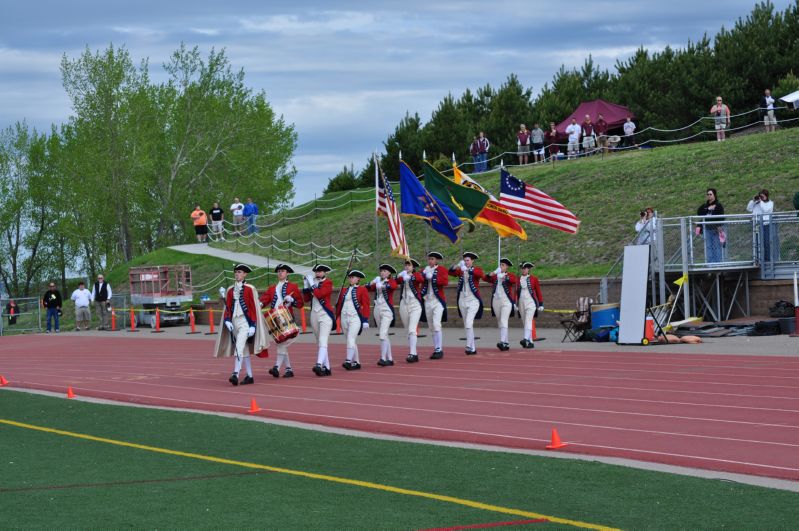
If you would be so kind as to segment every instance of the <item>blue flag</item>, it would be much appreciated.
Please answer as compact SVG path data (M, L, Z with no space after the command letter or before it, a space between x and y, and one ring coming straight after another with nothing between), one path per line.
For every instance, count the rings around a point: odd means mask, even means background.
M414 173L404 162L400 161L401 214L424 219L433 229L446 237L455 244L459 239L458 232L464 224L452 211L437 198L424 188Z

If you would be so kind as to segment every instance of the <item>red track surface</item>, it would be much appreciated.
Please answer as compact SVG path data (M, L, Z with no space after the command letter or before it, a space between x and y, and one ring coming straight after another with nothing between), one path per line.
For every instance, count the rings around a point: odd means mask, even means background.
M297 378L277 380L265 373L274 359L255 359L256 384L237 388L226 382L233 361L211 358L212 343L206 339L136 339L119 334L100 337L63 336L5 337L0 344L0 371L14 387L64 392L71 385L77 395L150 405L245 413L253 396L263 410L259 416L430 439L490 444L516 448L543 449L549 442L551 429L556 426L563 441L570 444L560 452L613 456L707 469L799 480L799 359L776 356L744 356L546 351L492 351L468 358L453 346L443 360L408 365L402 360L393 367L376 367L377 347L360 347L364 370L350 373L340 368L342 346L333 345L333 377L317 378L310 370L316 358L314 345L293 345L291 355Z

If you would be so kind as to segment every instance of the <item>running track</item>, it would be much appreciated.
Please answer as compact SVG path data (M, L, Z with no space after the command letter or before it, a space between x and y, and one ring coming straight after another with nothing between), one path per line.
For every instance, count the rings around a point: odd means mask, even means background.
M476 357L465 357L458 348L450 347L444 359L410 365L401 360L393 367L377 368L377 346L360 347L364 370L349 373L340 368L342 346L332 344L333 377L317 378L310 369L315 361L315 346L308 344L293 345L291 355L297 378L277 380L265 373L273 360L254 359L256 385L233 388L227 381L232 361L211 358L212 344L208 339L138 339L121 335L94 337L61 335L4 337L0 343L0 371L13 387L63 392L70 385L78 395L142 404L245 414L252 396L263 410L261 416L396 435L541 450L549 441L554 426L568 446L559 452L611 456L715 470L799 480L799 359L779 356L686 355L639 352L521 351L483 351Z

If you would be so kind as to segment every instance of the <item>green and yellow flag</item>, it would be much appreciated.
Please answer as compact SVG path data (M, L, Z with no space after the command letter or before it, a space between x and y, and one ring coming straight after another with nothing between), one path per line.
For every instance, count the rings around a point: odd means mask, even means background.
M462 220L470 223L470 231L474 229L474 218L480 214L486 206L490 198L488 194L474 188L457 183L443 175L425 160L423 164L424 174L424 184L428 191L446 205Z

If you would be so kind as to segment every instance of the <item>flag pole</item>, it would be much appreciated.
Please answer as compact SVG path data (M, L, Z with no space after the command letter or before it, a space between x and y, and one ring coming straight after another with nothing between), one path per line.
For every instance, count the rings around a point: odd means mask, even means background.
M378 207L379 209L378 184L379 172L377 151L373 151L373 159L375 167L375 258L376 262L375 267L378 268L380 262L378 253L379 239L379 222Z
M498 267L500 266L501 254L501 238L498 233L497 237L498 243L498 259L497 257L498 262L497 263Z

